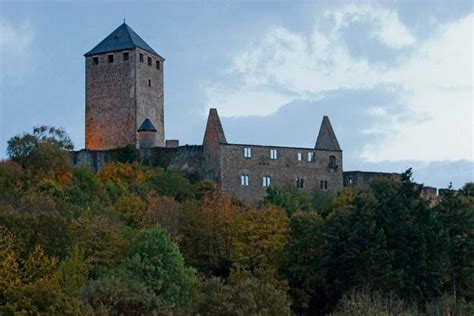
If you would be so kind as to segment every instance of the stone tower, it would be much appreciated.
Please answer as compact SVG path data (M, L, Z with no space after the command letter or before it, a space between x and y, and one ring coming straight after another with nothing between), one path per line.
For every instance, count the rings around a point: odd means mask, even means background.
M138 35L127 24L123 23L95 47L84 55L86 64L86 123L85 148L92 150L106 150L130 145L137 146L138 142L138 136L137 129L148 118L156 130L151 146L164 146L164 112L163 71L165 59L158 54Z

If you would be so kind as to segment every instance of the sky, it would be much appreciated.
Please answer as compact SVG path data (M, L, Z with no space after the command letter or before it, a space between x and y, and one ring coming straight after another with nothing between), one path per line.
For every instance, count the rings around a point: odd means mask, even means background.
M84 55L124 21L165 59L165 135L167 139L179 139L181 144L201 144L209 108L217 107L228 141L234 143L310 147L314 146L323 115L328 115L344 152L344 170L401 172L413 166L415 180L430 186L445 187L450 183L457 188L474 179L473 46L474 13L472 1L193 1L155 2L147 1L0 1L0 158L6 158L7 139L41 125L62 126L70 135L77 149L84 148L85 84Z

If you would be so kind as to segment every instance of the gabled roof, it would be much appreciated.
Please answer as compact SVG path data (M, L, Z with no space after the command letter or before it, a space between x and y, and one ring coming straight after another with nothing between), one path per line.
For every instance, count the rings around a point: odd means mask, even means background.
M91 50L84 55L86 57L93 55L101 54L111 52L123 50L139 48L164 60L164 58L162 57L155 51L132 29L125 23L123 23L109 35Z
M341 149L338 142L334 131L329 120L328 116L324 116L321 125L317 139L315 149L341 151Z
M156 132L157 130L150 120L147 118L146 118L138 129L138 132L145 131L149 131Z

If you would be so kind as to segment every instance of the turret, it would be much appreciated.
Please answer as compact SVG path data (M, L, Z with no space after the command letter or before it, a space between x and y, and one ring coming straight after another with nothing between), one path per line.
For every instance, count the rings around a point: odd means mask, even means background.
M138 145L139 149L145 149L152 148L156 146L156 141L155 143L157 130L150 120L146 118L141 125L137 131L138 133Z

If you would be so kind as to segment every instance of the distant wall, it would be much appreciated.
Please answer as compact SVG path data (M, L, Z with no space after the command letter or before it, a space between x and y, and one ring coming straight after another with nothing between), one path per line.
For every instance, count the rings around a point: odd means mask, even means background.
M70 152L70 159L73 164L79 166L87 166L96 172L102 170L107 162L115 161L120 162L127 162L140 161L146 165L161 167L167 169L176 169L180 170L192 179L198 180L204 177L201 172L203 159L202 152L202 146L198 145L186 145L173 148L157 147L149 149L145 149L137 150L131 146L111 150L97 151L84 149L79 151Z
M395 179L399 179L401 175L398 173L374 172L360 171L345 171L343 174L343 179L344 187L349 187L351 186L364 188L368 188L371 181L374 179L379 177Z
M297 188L297 179L303 179L304 184L301 189L308 192L319 191L326 191L334 193L342 188L342 151L325 151L308 148L298 148L271 146L265 146L234 144L220 144L220 161L221 175L220 182L222 190L248 201L262 200L266 195L267 187L263 187L263 177L270 177L271 185L283 188ZM241 175L247 175L249 180L248 186L242 186L241 181ZM252 153L250 158L244 157L244 148L250 148ZM334 156L336 164L334 168L329 168L330 156ZM270 152L273 148L277 153L277 159L271 159ZM314 153L314 161L308 161L308 153ZM321 181L325 181L326 185L321 190ZM298 154L301 154L301 161L298 160Z

